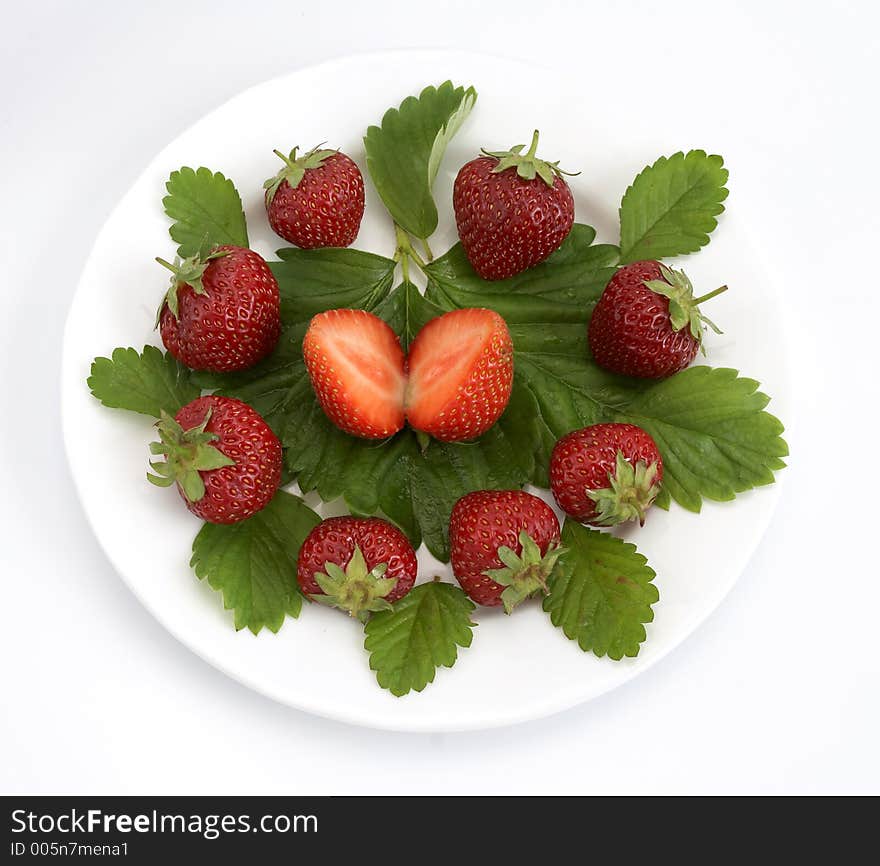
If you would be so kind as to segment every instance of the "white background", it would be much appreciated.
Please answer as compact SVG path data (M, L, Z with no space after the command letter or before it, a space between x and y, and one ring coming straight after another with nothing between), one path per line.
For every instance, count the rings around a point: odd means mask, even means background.
M0 287L2 294L2 498L0 791L8 793L114 792L125 793L880 793L880 664L877 647L880 572L876 553L878 353L877 150L878 15L873 3L633 3L396 3L176 3L4 3L0 82ZM615 693L550 719L501 730L457 735L405 735L364 730L316 719L275 704L224 677L178 644L140 607L104 558L78 507L60 437L57 382L64 317L93 238L114 204L157 150L201 115L247 86L299 67L353 52L415 46L462 48L556 64L590 82L576 111L599 112L610 101L627 103L648 124L675 124L683 145L722 151L732 171L737 205L750 217L786 310L797 409L787 422L792 464L781 476L783 498L767 536L729 598L701 629L667 659Z

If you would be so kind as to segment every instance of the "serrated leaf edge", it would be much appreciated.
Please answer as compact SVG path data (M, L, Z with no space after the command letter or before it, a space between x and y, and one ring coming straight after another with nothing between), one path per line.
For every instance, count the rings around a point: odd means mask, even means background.
M619 661L625 657L634 658L639 654L641 646L647 638L647 633L643 626L653 621L654 617L653 606L659 602L660 596L659 590L653 582L657 575L645 556L639 552L635 545L601 530L583 526L567 518L566 525L574 527L573 532L586 532L591 539L598 540L609 550L615 548L620 555L634 556L634 570L643 572L646 579L640 580L622 575L620 579L634 580L647 591L650 586L652 598L649 602L640 602L649 608L644 619L639 619L642 635L635 646L627 644L622 652L598 651L593 640L588 643L579 633L579 629L561 621L566 612L564 608L554 606L560 591L553 588L560 578L559 570L567 565L571 565L572 557L578 545L567 542L568 552L548 580L549 593L543 600L542 608L548 614L552 624L563 632L566 638L575 642L585 652L590 652L598 658L607 657L614 661ZM608 597L600 583L596 582L596 586L604 601ZM564 525L562 536L566 544L566 534Z
M379 684L397 697L402 697L411 691L420 692L435 679L437 667L453 667L457 660L459 648L467 648L472 644L473 630L477 625L470 616L476 607L459 587L446 583L436 581L418 585L406 596L394 605L394 610L374 615L365 627L364 649L369 653L369 668L374 671ZM464 622L457 624L467 631L453 636L447 646L441 648L445 654L445 658L437 659L433 649L427 663L430 671L423 675L421 670L414 684L402 688L391 683L386 676L385 684L376 657L379 651L376 646L419 614L426 601L420 598L414 605L416 593L430 599L432 591L441 619L448 619L455 613L464 613ZM408 615L396 622L391 622L402 611ZM387 622L390 626L377 633L371 633L371 629L382 628ZM449 634L450 628L445 628L442 633L444 637Z
M679 160L684 164L690 159L703 159L717 163L723 176L715 204L716 208L708 220L709 228L701 233L702 237L696 247L681 250L674 253L666 253L658 258L667 258L677 255L686 255L697 251L709 242L709 236L717 226L717 217L726 210L722 203L728 197L729 191L726 186L729 176L729 170L724 166L722 156L708 153L701 149L694 149L687 152L679 151L668 157L662 156L641 170L624 192L618 212L622 235L624 220L624 210L628 198L634 191L639 181L660 167ZM624 249L622 236L620 244L620 263L626 264L639 260L641 256L632 257L631 253L633 249L638 249L639 245L649 233L694 187L691 187L670 205L665 214L656 220L651 226L647 227L640 238L628 248Z

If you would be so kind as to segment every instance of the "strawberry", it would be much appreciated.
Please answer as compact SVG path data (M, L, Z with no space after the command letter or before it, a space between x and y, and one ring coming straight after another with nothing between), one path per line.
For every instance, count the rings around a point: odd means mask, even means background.
M608 423L594 425L569 433L558 440L552 452L549 470L552 492L560 508L578 521L599 526L609 526L635 519L644 523L646 513L659 492L663 474L662 460L654 440L645 430L631 424Z
M325 413L336 426L351 435L373 439L382 439L390 436L402 429L404 422L405 357L397 336L383 320L365 310L328 310L313 317L303 341L303 357L317 398Z
M284 162L284 166L275 176L264 183L267 214L273 230L284 239L302 248L308 249L322 247L347 247L356 239L364 212L365 202L363 177L357 165L341 151L315 148L299 158L295 147L288 157L276 149L274 153Z
M344 516L326 519L312 530L303 543L298 556L297 579L302 591L312 600L348 611L350 615L365 620L370 612L386 609L409 592L417 577L417 559L412 546L404 534L389 522L379 518L360 518Z
M597 363L610 371L626 375L657 379L665 378L689 366L701 347L704 323L718 333L720 329L700 312L698 304L726 290L726 285L695 300L691 282L683 272L674 270L656 261L640 261L621 267L608 283L593 312L588 329L590 349Z
M406 414L411 426L442 441L458 441L472 439L487 431L503 413L510 398L513 380L513 344L504 319L494 311L473 308L452 311L430 321L421 329L410 347L408 361L409 378L406 389Z
M565 551L560 545L560 526L552 509L540 499L521 490L499 491L482 490L470 493L458 500L452 511L449 532L453 573L471 599L481 605L494 606L502 604L509 614L517 604L541 590L546 591L546 580L558 559Z
M304 359L317 399L330 420L343 431L364 438L384 439L403 428L405 417L416 430L446 442L473 439L489 429L499 418L509 402L513 378L513 346L505 321L495 312L483 309L460 309L433 319L420 330L411 346L408 361L392 328L376 316L361 310L331 310L313 317L303 342Z
M280 332L280 297L277 282L263 258L249 249L226 245L171 264L162 259L156 260L173 272L171 284L160 307L157 321L164 345L175 358L191 369L225 372L246 369L273 351Z
M260 415L248 405L236 399L217 396L203 396L192 401L180 409L174 418L164 412L157 426L161 442L151 443L151 454L165 456L165 462L151 462L151 467L156 474L147 474L148 479L158 486L167 487L175 483L189 510L197 516L211 523L228 524L244 520L264 508L274 495L281 479L282 449L278 439Z
M574 200L557 162L549 163L535 157L539 133L535 130L529 150L522 155L523 144L502 152L488 152L465 164L456 177L453 193L453 203L458 232L465 253L476 272L486 280L496 280L512 276L544 260L561 245L574 223Z

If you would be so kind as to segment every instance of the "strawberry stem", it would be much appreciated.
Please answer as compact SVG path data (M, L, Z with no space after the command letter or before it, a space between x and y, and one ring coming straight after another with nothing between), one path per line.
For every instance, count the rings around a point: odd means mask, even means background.
M533 133L533 135L529 149L525 155L525 157L533 157L536 155L538 143L539 136L539 132L536 128Z
M422 455L426 452L430 444L430 436L426 433L419 430L415 430L416 436Z
M414 249L407 233L399 225L395 224L396 237L398 246L396 251L400 254L400 258L404 279L408 280L409 269L407 260L412 259L420 269L424 269L427 265ZM427 248L427 241L424 242Z
M569 175L573 174L559 168L558 161L550 162L540 159L536 155L539 137L539 130L534 130L529 150L523 153L524 145L518 144L505 151L488 151L483 148L482 153L497 160L497 165L492 169L492 173L498 174L512 168L516 170L517 176L526 181L531 181L538 177L549 187L554 187L556 176Z
M728 290L728 285L724 285L698 298L694 299L692 303L695 305L697 305L718 295Z
M293 148L289 155L286 155L278 149L273 149L273 153L284 162L284 166L274 177L267 179L262 186L266 191L266 203L270 206L281 184L286 181L291 189L295 189L301 182L305 176L307 171L321 167L326 160L338 152L334 150L322 149L323 142L302 156L297 156L298 146Z
M297 148L295 147L292 152L291 157L289 157L282 152L277 149L273 149L273 153L277 156L284 162L286 166L293 167L293 161L296 157Z

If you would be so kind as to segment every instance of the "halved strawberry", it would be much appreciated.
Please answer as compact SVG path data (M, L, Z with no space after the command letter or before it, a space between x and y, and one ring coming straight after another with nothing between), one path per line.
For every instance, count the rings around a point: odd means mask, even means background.
M383 439L399 431L404 424L405 357L397 336L383 320L366 311L341 309L324 312L313 318L303 341L303 356L318 401L332 422L346 433L365 438Z
M408 359L409 378L406 389L406 415L411 426L442 441L459 441L475 438L490 428L504 412L510 397L513 379L513 344L504 319L493 311L476 307L452 311L432 320L421 329L410 347Z

